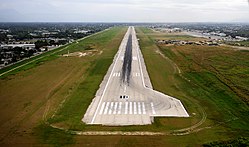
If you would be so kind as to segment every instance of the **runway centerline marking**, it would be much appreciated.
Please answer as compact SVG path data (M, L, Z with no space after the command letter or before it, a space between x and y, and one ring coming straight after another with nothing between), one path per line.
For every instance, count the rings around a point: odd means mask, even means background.
M103 98L105 94L107 88L111 79L111 76L109 76L108 80L105 87L103 91L103 93L97 106L96 110L92 119L91 124L93 124L95 119L100 106ZM121 46L119 47L118 56L116 59L110 75L112 75L116 66L117 63L121 55L122 47L123 47L122 44L124 40L128 37L129 33L129 32L128 30L124 37L121 43Z
M125 84L124 89L124 93L125 93L127 88Z

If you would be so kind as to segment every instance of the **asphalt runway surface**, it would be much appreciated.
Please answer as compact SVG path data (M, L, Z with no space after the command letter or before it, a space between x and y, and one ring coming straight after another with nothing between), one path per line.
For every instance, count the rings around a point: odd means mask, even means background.
M138 41L134 27L129 27L122 41L118 51L113 61L113 63L110 67L96 94L96 95L92 102L88 108L82 120L84 122L87 124L97 124L113 126L134 125L145 125L153 123L154 117L190 117L182 104L180 100L164 94L160 92L153 90L139 46Z

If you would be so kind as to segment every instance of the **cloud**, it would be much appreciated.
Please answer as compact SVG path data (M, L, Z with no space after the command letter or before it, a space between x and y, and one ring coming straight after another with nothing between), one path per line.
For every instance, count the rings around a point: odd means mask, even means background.
M245 21L245 20L249 21L249 8L247 0L182 0L69 0L8 0L0 3L0 11L11 8L14 13L9 14L5 13L1 13L0 21L5 21L7 20L2 18L9 16L8 20L19 21L16 16L21 17L22 21L105 21L140 22L150 21L151 22L182 22L189 21L187 22L200 21L226 21L241 20Z

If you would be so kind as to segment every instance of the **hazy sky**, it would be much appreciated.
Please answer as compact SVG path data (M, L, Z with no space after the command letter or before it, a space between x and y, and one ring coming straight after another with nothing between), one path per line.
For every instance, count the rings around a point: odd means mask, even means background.
M27 22L25 21L32 22L249 22L249 0L0 0L0 22Z

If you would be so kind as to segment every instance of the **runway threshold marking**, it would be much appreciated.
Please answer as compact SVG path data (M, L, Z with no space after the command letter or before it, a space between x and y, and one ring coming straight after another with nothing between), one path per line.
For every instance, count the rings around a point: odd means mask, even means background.
M125 114L129 113L128 112L128 102L125 102Z
M139 101L138 104L138 114L141 114L141 106Z
M109 109L109 114L112 114L113 104L113 103L112 101Z
M107 114L108 109L109 105L109 102L107 102L106 105L104 112L104 114Z
M132 102L130 102L129 109L129 114L132 114Z
M99 112L99 115L106 115L106 114L110 115L115 114L113 115L122 114L130 115L135 114L133 115L142 114L146 114L146 110L145 103L143 102L125 102L124 105L124 110L122 110L122 102L103 102L101 106L101 108ZM155 110L154 109L154 105L152 101L150 104L150 105L152 112L152 114L156 114Z
M143 114L146 114L146 111L144 102L142 102L142 106Z
M99 113L101 115L103 112L105 106L105 102L103 102Z
M103 92L102 96L100 97L100 101L99 101L95 112L91 121L91 124L93 124L97 114L99 110L99 108L102 102L103 98L103 97L105 94L107 88L111 79L111 76L113 73L117 63L121 55L122 48L124 43L126 43L125 40L128 36L129 35L128 31L131 29L129 27L122 41L121 40L121 44L118 51L118 55L116 61L115 59L114 65L112 69L109 77L106 84L104 89Z
M137 114L136 103L135 101L134 104L134 114Z
M115 102L113 114L116 114L118 103L119 102Z
M152 114L156 114L154 107L154 106L153 102L149 103L151 104Z
M122 102L119 102L119 105L118 114L121 114Z

